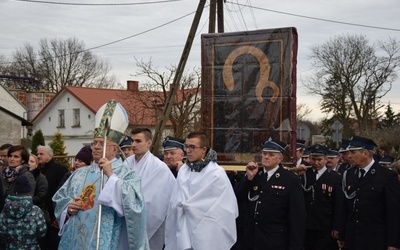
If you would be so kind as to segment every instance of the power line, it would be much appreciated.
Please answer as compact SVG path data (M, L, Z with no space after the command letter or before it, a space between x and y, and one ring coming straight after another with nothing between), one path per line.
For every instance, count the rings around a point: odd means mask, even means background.
M92 50L103 47L120 42L138 36L149 32L165 26L172 23L184 18L191 15L197 11L194 11L192 12L180 17L173 20L157 26L152 28L138 33L124 38L120 39L107 43L90 48L83 51L81 52Z
M197 11L192 11L194 12L191 12L178 18L177 18L165 23L149 29L135 34L124 38L120 39L107 43L96 46L86 49L69 54L65 54L58 56L51 57L54 58L63 57L68 55L81 53L84 52L89 51L100 48L104 47L127 40L132 38L149 32L160 28L165 26L182 19L186 17L191 15ZM45 58L40 58L36 60L34 61L36 61L44 59ZM0 63L1 64L7 64L5 63Z
M184 1L182 0L174 0L154 1L146 2L126 3L83 3L63 2L42 1L40 0L17 0L15 1L34 3L46 4L65 5L85 6L118 6L137 5L155 4L162 3L175 2L180 1Z
M254 8L250 8L250 12L254 23L256 28L257 30L258 28L255 16L253 9ZM252 6L251 2L252 1L248 0L249 5Z
M236 32L238 29L237 25L234 18L233 19L232 11L228 8L227 8L229 16L235 29Z
M400 31L400 29L390 28L375 26L359 24L347 22L332 20L320 18L313 17L302 15L291 13L285 12L269 9L258 7L248 5L244 4L236 3L228 1L226 1L226 2L240 6L267 11L286 15L294 16L304 18L321 21L334 23L348 25L362 27L377 29L383 30L396 31Z
M244 26L247 32L247 30L248 30L245 19L244 18L242 11L242 9L239 9L240 14L242 18ZM237 1L237 3L239 3L238 0Z

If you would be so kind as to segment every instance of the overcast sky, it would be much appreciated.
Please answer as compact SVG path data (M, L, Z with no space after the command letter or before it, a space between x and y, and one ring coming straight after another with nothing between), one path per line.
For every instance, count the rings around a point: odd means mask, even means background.
M153 64L163 69L167 66L178 64L199 0L183 0L179 1L157 0L54 0L40 2L35 0L0 0L0 54L10 58L15 49L21 47L26 42L36 46L41 38L66 38L75 37L83 41L87 49L111 43L112 44L92 50L95 54L109 62L119 82L125 84L127 80L137 80L132 75L136 71L134 57L147 61L152 58ZM304 103L315 109L309 118L315 120L322 117L318 109L318 98L308 95L300 82L311 73L310 57L310 46L323 44L336 35L356 34L364 35L372 42L379 40L387 41L389 36L400 40L400 0L304 0L299 1L287 0L274 1L270 0L229 0L224 4L225 16L225 32L229 32L284 27L296 27L299 38L298 61L298 103ZM208 22L209 8L205 7L186 68L201 66L200 52L200 34L208 32ZM396 80L392 90L382 101L386 102L390 101L396 112L400 112L400 80ZM126 5L99 5L98 4L115 4L130 3ZM83 3L93 5L74 5Z

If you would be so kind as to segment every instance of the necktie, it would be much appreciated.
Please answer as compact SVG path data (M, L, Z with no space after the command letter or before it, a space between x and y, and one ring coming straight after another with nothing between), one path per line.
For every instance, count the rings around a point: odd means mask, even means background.
M364 169L360 169L359 181L361 181L363 179L365 172L365 170Z
M266 181L268 181L268 172L265 172L264 175Z
M314 170L312 170L312 172L310 176L311 177L309 181L309 184L310 186L315 184L316 182L316 176L318 172Z

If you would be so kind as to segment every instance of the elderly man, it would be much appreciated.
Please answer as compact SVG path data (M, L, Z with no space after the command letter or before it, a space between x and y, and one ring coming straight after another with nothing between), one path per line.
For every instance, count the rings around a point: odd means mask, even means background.
M51 220L52 224L48 225L48 229L45 237L41 240L41 244L44 244L44 248L51 250L57 249L59 239L57 235L58 229L58 224L55 217L54 210L54 205L52 201L52 197L58 189L61 183L64 176L68 171L66 167L55 162L53 158L53 151L51 147L45 146L37 146L37 156L40 170L42 174L46 177L48 184L48 191L45 198L45 204Z
M167 213L168 203L172 194L173 189L175 182L175 178L164 162L152 154L149 150L152 144L152 133L148 128L138 127L131 131L132 146L134 154L125 161L124 164L136 172L141 178L142 189L145 201L147 229L147 234L149 239L150 249L158 250L163 248L165 235L165 224L164 224Z
M400 210L400 185L395 172L379 165L373 158L373 151L376 145L371 139L358 136L353 136L347 149L350 150L350 162L354 167L349 168L343 175L343 191L347 199L343 210L346 221L344 242L340 241L341 247L344 243L345 248L350 250L357 249L400 249L400 224L398 214Z
M303 191L299 177L294 173L284 169L280 164L283 159L283 154L285 150L286 144L278 140L268 140L263 145L261 167L259 168L257 163L253 162L248 163L246 169L246 176L235 186L235 191L239 205L239 207L245 206L245 213L239 216L245 216L243 235L238 235L237 249L250 249L254 250L277 249L297 249L299 250L303 248L306 216Z
M170 169L174 176L176 177L180 168L184 163L185 153L183 146L184 148L184 140L178 138L167 136L164 141L162 147L163 145L163 155L164 161Z
M238 215L238 211L237 204L233 190L229 180L223 168L216 163L217 157L216 152L209 147L209 141L206 134L202 132L190 132L186 138L185 145L185 150L187 153L187 162L180 168L173 194L170 202L168 216L166 222L166 250L201 249L230 249L236 240L236 233L235 220Z
M125 159L133 155L134 154L133 152L132 145L132 141L130 136L126 136L123 141L119 144L121 150L125 157L124 159Z
M45 202L52 221L55 219L52 198L55 193L56 192L63 177L68 171L66 167L55 162L53 158L53 151L51 147L45 146L37 146L37 157L41 172L46 178L48 182L48 190Z
M96 115L96 128L94 132L94 139L91 145L94 163L89 166L85 166L74 172L64 185L58 190L53 199L56 204L56 215L60 223L60 233L61 237L59 249L148 249L148 244L145 221L144 202L139 176L128 168L124 167L121 159L116 157L119 152L119 144L123 138L124 132L128 125L128 120L126 112L122 106L113 99L100 108ZM111 126L108 133L104 124L107 118L111 118ZM104 187L101 188L102 175L104 179ZM96 238L99 231L100 239ZM105 142L103 136L107 135Z

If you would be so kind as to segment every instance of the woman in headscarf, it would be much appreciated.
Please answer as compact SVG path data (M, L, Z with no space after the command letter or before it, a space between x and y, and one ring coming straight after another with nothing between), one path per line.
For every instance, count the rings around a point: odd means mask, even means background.
M85 146L76 154L75 158L74 165L71 171L66 173L60 183L59 188L60 188L74 171L84 166L86 166L90 165L93 159L92 155L92 151L90 147Z

